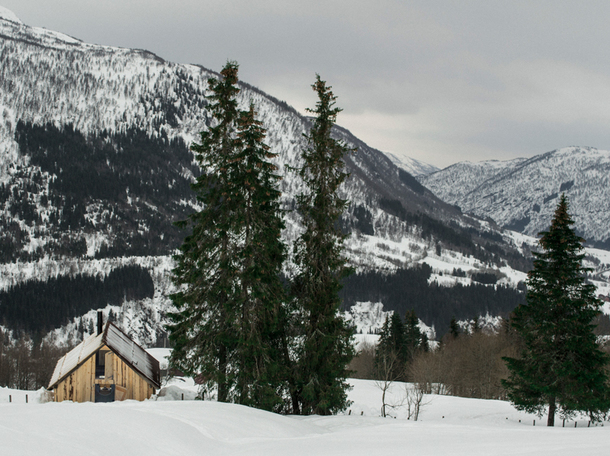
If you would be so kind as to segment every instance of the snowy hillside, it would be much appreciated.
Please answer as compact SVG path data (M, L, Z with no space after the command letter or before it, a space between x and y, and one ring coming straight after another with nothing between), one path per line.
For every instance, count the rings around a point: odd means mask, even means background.
M0 76L0 205L1 242L6 245L2 261L27 260L47 255L64 256L67 250L88 256L169 254L179 243L179 234L171 226L171 221L184 218L195 203L188 184L198 170L187 147L209 123L205 96L207 79L217 74L198 66L173 64L145 51L87 44L66 35L0 19L0 38L2 45ZM410 211L419 211L441 220L469 224L456 210L437 199L414 180L408 181L384 154L361 142L345 129L337 128L336 135L358 150L345 160L351 176L343 188L343 193L351 202L350 213L343 222L348 231L356 229L371 235L400 237L407 227L393 216L378 210L380 198L397 201ZM238 101L242 109L253 102L268 132L267 143L279 155L277 161L285 203L288 208L303 187L296 174L288 171L288 167L298 167L309 121L286 104L244 83ZM298 230L298 221L293 211L288 211L287 241L293 240Z
M0 19L2 19L10 21L17 23L22 23L19 19L13 12L2 6L0 6Z
M126 267L138 267L148 273L152 291L143 298L128 298L102 307L137 341L149 347L164 338L163 324L169 307L171 256L186 235L171 224L186 217L197 205L189 184L199 172L188 146L210 122L206 101L207 79L218 74L199 66L174 64L146 51L88 44L64 34L22 24L9 10L0 12L0 291L18 313L17 296L34 308L27 295L35 286L41 295L54 293L67 278L83 287L88 278L95 278L102 289L109 274ZM462 214L458 208L439 199L412 176L433 170L430 166L414 161L398 162L366 144L340 126L333 133L356 151L345 159L350 176L341 192L351 203L340 225L349 236L345 242L347 259L357 272L370 276L357 276L349 285L350 305L362 302L383 303L383 311L402 311L408 300L400 295L392 301L382 289L372 289L365 280L379 281L405 270L425 271L419 275L424 287L432 288L428 301L407 304L428 315L423 322L438 331L448 323L447 314L466 319L500 312L493 298L496 291L508 294L512 306L522 297L515 289L529 266L530 241L526 242L492 223ZM296 173L287 170L300 165L300 153L311 121L284 103L243 82L238 102L243 109L253 101L268 132L267 142L277 156L286 217L285 241L289 246L300 231L300 218L293 209L295 196L304 188ZM92 328L95 306L75 311L83 300L73 293L74 307L67 304L54 321L41 321L36 330L54 328L49 335L59 342L78 340ZM489 298L467 311L462 301L448 300L445 290L450 287L479 287ZM356 326L367 319L367 333L377 326L368 316L353 316ZM605 287L604 260L596 263L600 287ZM481 274L492 277L493 284L475 280ZM447 315L440 317L435 309L442 307ZM15 320L8 324L23 329Z
M503 162L491 161L476 163L459 163L427 176L420 176L419 180L443 200L460 207L464 212L472 213L484 218L490 217L501 226L531 235L535 235L546 228L557 204L559 194L566 192L570 205L570 211L576 223L576 230L589 242L610 245L610 151L581 147L568 147L536 156L530 159L517 159Z
M441 170L437 167L409 157L399 157L396 155L388 152L384 152L396 166L406 171L412 175L417 177L418 176L427 175Z
M588 426L586 418L567 421L565 427L546 428L538 417L515 411L508 402L433 395L427 395L418 421L406 420L406 405L397 409L396 418L380 418L381 392L374 381L349 380L354 387L348 396L353 403L346 414L326 417L318 416L299 417L277 415L243 406L206 401L129 401L104 404L36 403L37 393L0 388L0 439L3 456L44 455L73 456L87 454L177 455L182 456L207 454L222 455L363 455L459 455L478 456L501 455L573 456L583 454L606 455L610 426ZM394 383L387 402L398 403L404 396L404 383ZM25 404L25 394L29 395L29 403ZM13 402L7 403L10 394Z

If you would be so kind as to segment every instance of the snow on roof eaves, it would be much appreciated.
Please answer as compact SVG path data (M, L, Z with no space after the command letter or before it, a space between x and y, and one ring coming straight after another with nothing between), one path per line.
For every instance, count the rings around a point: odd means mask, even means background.
M58 361L49 385L48 389L52 389L104 345L105 345L128 365L156 387L160 388L160 371L159 362L112 323L107 322L104 330L101 334L90 336Z
M53 387L96 352L102 345L103 334L91 335L80 344L65 355L58 361L48 387L50 389Z

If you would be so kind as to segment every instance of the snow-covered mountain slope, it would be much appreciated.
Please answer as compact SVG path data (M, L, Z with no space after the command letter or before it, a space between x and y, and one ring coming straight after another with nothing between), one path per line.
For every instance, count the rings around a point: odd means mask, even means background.
M388 152L384 152L396 166L406 171L412 175L417 177L418 176L427 175L441 170L437 167L413 158L407 157L399 157L396 155Z
M137 341L149 346L159 341L169 304L171 255L184 236L171 222L183 219L197 205L189 184L199 171L187 146L210 124L206 97L207 79L218 75L202 67L170 63L146 51L88 44L63 34L23 24L5 9L0 18L0 293L27 282L49 282L51 290L63 276L82 281L82 275L102 279L119 268L138 265L147 271L154 286L154 296L134 301L126 296L121 305L106 305L106 316L111 312ZM333 133L356 151L345 159L350 177L341 190L351 204L340 225L347 232L346 255L357 271L382 275L427 264L429 277L423 281L439 287L471 284L477 273L493 271L498 286L516 287L528 265L528 249L493 224L466 215L440 199L381 152L365 144L340 126ZM277 156L286 216L285 242L290 245L300 231L299 215L292 210L295 197L304 187L290 167L298 167L310 121L286 104L243 82L238 100L243 110L253 101L268 132L266 141ZM78 316L67 312L62 328L54 330L52 336L61 341L77 339L90 326L95 314L89 309ZM381 298L360 299L355 294L354 302L383 302ZM440 296L427 307L444 306L446 300ZM427 325L434 325L434 310L428 309ZM399 309L384 302L386 311ZM485 314L486 302L476 311Z
M2 6L0 6L0 19L2 19L13 22L18 23L22 23L20 20L13 12Z
M0 190L0 217L5 241L12 250L3 260L28 259L61 252L57 237L72 250L79 243L89 256L116 250L132 254L168 253L178 245L178 234L172 235L171 220L182 219L195 202L187 184L197 172L187 147L209 123L205 96L207 79L217 74L198 66L173 64L145 51L87 44L63 34L0 19L0 38L2 45L0 76ZM337 135L358 150L345 160L351 177L342 190L351 203L350 214L343 220L347 227L366 226L367 233L399 236L407 224L395 223L392 228L386 215L377 210L380 199L396 200L411 212L419 211L440 220L466 223L458 212L438 199L399 169L383 154L358 140L346 130L337 128ZM288 167L298 167L309 121L287 105L244 83L238 101L243 109L253 102L268 132L267 143L278 154L277 164L282 175L281 189L288 207L303 188L302 183ZM289 212L286 239L290 242L298 229L296 214Z
M557 205L558 197L563 192L567 195L577 231L591 244L597 243L610 245L610 152L586 147L567 147L530 158L507 161L490 161L478 163L459 163L432 174L417 178L443 200L458 206L465 212L472 213L484 218L490 217L501 226L532 235L546 229Z

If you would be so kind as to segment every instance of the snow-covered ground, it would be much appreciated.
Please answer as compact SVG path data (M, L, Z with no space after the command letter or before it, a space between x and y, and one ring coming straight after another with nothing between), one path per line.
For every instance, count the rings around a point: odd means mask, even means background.
M379 418L381 394L374 381L350 380L355 388L350 392L351 414L326 417L315 416L303 417L281 416L241 406L205 401L127 401L108 404L38 403L39 393L0 388L0 452L3 456L20 455L53 455L70 456L115 454L146 455L334 455L475 455L606 455L610 439L610 426L586 427L586 420L580 420L576 429L573 421L550 429L544 426L544 420L516 411L507 402L440 396L426 396L419 421L405 420L406 408L398 409L397 418ZM391 401L399 401L404 384L393 384ZM29 394L29 403L25 404L25 394Z

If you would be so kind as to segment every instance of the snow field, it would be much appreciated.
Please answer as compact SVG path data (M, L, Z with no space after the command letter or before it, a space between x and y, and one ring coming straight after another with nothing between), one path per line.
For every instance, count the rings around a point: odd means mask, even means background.
M128 401L109 404L39 403L31 400L37 393L0 388L0 451L2 455L61 455L65 456L114 454L149 455L329 455L470 455L599 455L606 454L610 435L610 427L586 427L585 421L567 423L566 427L546 428L542 419L515 410L507 402L440 396L427 396L418 422L406 420L406 408L397 409L397 418L380 418L381 393L374 381L349 380L354 387L349 396L352 401L351 415L298 417L278 415L242 406L205 401ZM389 402L400 402L404 384L392 384ZM26 393L30 395L29 405L14 398L24 398ZM13 395L13 403L7 403L8 394Z

